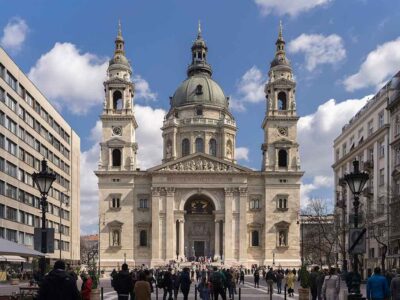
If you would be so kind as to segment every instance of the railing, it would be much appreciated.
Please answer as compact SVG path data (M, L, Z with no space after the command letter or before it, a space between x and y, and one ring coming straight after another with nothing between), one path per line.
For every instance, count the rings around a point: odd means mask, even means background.
M182 124L180 125L214 125L227 124L229 125L236 126L236 122L232 120L222 119L224 120L209 119L211 118L196 117L196 118L176 119L165 120L163 124L165 126Z

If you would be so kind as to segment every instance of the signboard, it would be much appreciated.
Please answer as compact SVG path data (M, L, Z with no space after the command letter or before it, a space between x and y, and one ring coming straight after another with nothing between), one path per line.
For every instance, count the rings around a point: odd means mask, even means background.
M354 254L362 254L366 253L366 234L365 236L366 229L364 228L350 228L349 231L349 253Z
M46 237L46 242L47 240L46 247L46 253L54 253L54 238L55 232L54 228L48 228L44 229L40 228L34 228L34 250L42 252L41 245L42 237L42 233L44 230Z

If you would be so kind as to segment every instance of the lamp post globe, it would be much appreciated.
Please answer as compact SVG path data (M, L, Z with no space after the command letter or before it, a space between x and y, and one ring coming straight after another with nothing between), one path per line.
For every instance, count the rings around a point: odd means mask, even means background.
M32 178L39 191L41 195L41 199L40 201L42 216L41 229L41 253L47 253L47 243L46 220L47 198L50 189L53 183L56 179L56 175L53 173L48 171L47 162L44 158L41 162L41 171L37 173L36 172L32 174ZM46 263L44 255L40 261L40 267L42 275L44 275L46 271Z

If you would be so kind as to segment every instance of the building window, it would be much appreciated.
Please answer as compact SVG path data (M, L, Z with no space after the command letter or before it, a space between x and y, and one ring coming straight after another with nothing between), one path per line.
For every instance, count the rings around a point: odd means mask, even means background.
M139 199L139 208L142 209L147 209L148 207L148 199L144 198L140 198L142 199Z
M383 168L379 170L379 185L384 185L384 170Z
M17 209L11 208L12 207L7 207L6 212L6 219L17 222L18 220L18 213Z
M382 110L378 115L378 128L379 128L383 127L384 123L384 113Z
M147 231L145 230L141 230L140 233L140 246L142 247L146 247L147 245Z
M122 98L122 93L119 91L115 91L113 94L113 109L116 110L121 110L122 108L123 103Z
M373 131L373 120L370 120L368 123L368 136L372 135Z
M112 154L112 166L121 166L121 150L119 149L113 149Z
M374 248L370 248L369 251L369 258L374 258L375 256L375 249Z
M256 198L252 199L251 199L249 203L249 209L251 210L255 210L260 208L260 200Z
M286 150L282 149L280 151L279 149L278 156L278 166L281 167L287 167L287 154Z
M209 154L213 156L216 156L217 154L217 149L216 149L217 147L216 140L212 138L211 140L210 138L209 145Z
M278 95L278 110L287 110L287 104L286 93L284 92L279 92Z
M284 197L282 196L278 198L278 209L283 210L287 209L288 208L287 203L287 197Z
M111 242L112 246L120 246L121 244L120 234L120 230L115 229L113 230L112 231L112 237Z
M190 154L190 144L188 139L186 138L182 140L182 156L186 156Z
M344 157L347 153L346 144L345 142L342 146L342 151Z
M120 198L118 197L113 197L112 200L112 208L120 208Z
M400 163L400 148L396 148L395 151L395 166L399 165Z
M8 71L7 73L7 82L11 87L13 89L16 91L17 91L17 81Z
M204 152L204 142L202 138L196 138L195 142L195 146L196 152Z
M397 114L395 121L395 135L396 137L399 133L400 135L400 116L398 115ZM0 95L1 97L1 92Z
M258 247L259 245L259 232L256 230L255 230L251 232L251 246L254 247Z

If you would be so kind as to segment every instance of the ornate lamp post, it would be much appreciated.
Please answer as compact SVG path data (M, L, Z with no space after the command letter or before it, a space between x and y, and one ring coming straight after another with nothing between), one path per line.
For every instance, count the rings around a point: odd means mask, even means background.
M42 212L41 241L41 253L47 253L47 243L46 220L47 196L49 191L52 185L56 178L56 174L48 172L47 162L44 158L41 163L41 171L38 173L33 173L32 176L33 180L40 192L41 196L40 204ZM43 276L46 270L46 261L44 256L40 260L40 267Z
M354 227L358 229L359 207L360 203L359 201L359 197L363 189L369 178L368 174L364 172L360 172L359 167L359 163L356 159L353 162L354 172L347 174L345 174L344 179L352 193L354 197L353 205L354 209ZM353 256L354 260L353 265L352 293L348 299L361 299L360 288L360 281L361 277L358 271L358 255L356 252Z

